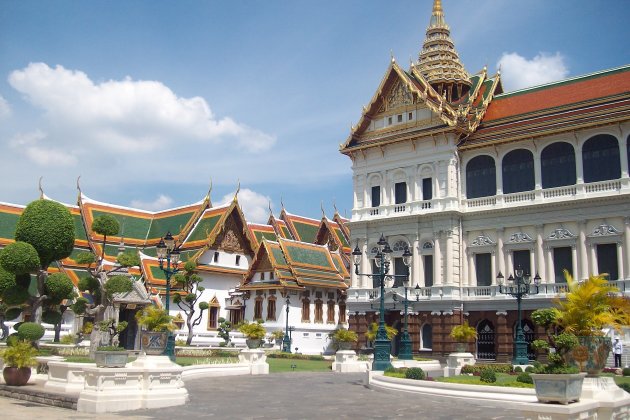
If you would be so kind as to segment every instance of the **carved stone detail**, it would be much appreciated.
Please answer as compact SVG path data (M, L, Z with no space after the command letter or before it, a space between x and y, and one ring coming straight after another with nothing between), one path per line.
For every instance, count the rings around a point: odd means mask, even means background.
M484 235L479 235L472 241L470 245L471 247L480 246L486 246L491 245L491 246L495 245L495 241L494 243L488 236Z
M614 226L606 224L601 224L595 228L590 236L592 237L601 236L611 236L620 235L620 231L617 230Z
M557 229L556 229L549 235L547 239L550 240L573 239L577 236L571 232L567 229L563 228L559 228Z
M522 232L518 232L511 235L509 241L511 243L534 242L533 241L533 239L526 233Z

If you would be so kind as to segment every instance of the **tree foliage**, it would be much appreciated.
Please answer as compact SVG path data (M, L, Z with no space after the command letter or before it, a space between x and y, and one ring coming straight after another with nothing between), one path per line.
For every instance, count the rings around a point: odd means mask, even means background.
M137 252L133 251L127 251L122 253L117 256L117 262L122 266L127 267L140 266L140 259Z
M186 345L192 344L193 330L194 326L199 325L204 311L208 310L209 306L207 302L198 302L205 288L199 284L204 280L197 274L195 274L196 264L192 261L187 261L184 265L183 272L175 275L176 284L182 289L184 295L174 294L173 302L186 314L186 323L188 331Z
M176 327L173 323L173 317L168 314L165 310L152 305L144 307L143 310L136 313L136 319L137 323L148 331L154 331L161 332L174 330Z
M69 277L63 273L53 273L46 278L45 283L45 292L48 296L51 303L58 304L65 299L73 298L74 285Z
M23 340L32 341L36 341L43 337L45 333L45 329L40 324L32 322L24 322L19 325L17 330L19 338Z
M132 285L132 281L129 277L121 275L117 275L109 278L104 286L105 293L110 300L114 294L123 293L127 293L131 291L133 287Z
M31 244L24 242L17 241L6 246L0 256L0 265L7 271L16 275L36 272L40 266L40 259L36 250Z
M49 200L41 199L32 202L25 208L16 225L15 240L31 244L37 252L40 262L40 266L43 270L48 267L53 261L60 260L69 256L73 250L75 237L74 224L70 211L62 204Z
M92 230L96 233L104 236L108 236L115 235L119 232L120 226L118 221L115 217L106 214L95 217L92 223Z

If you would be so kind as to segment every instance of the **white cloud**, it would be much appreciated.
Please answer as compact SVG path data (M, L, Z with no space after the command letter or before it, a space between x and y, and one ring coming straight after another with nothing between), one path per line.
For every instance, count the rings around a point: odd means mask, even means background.
M5 118L11 115L11 108L8 102L0 95L0 119L1 119Z
M501 69L502 80L507 90L515 90L560 80L565 78L569 75L569 71L564 61L564 57L558 51L553 55L546 53L540 53L530 60L514 52L512 53L504 53L499 60L497 64Z
M92 146L111 152L148 152L166 149L174 139L180 145L199 143L219 144L229 140L235 140L240 152L259 152L270 148L275 143L275 137L238 123L228 117L217 120L204 99L200 97L181 98L159 81L135 81L128 77L122 80L111 80L98 83L93 82L84 72L66 69L58 65L53 68L44 63L32 63L23 69L11 72L8 79L11 86L25 96L30 103L44 110L48 120L66 131L75 131Z
M172 206L173 202L172 198L162 194L160 194L155 200L151 202L147 202L139 200L132 200L131 207L142 209L150 211L157 211L166 209Z
M66 150L59 150L49 147L45 147L40 143L47 138L47 134L40 130L35 131L17 134L9 141L9 145L15 153L22 154L35 163L41 166L73 166L77 164L77 158L71 153Z
M248 222L255 223L266 223L269 216L269 206L271 202L271 198L246 188L240 190L238 194L238 201ZM234 197L234 193L228 193L219 202L223 204L230 202Z

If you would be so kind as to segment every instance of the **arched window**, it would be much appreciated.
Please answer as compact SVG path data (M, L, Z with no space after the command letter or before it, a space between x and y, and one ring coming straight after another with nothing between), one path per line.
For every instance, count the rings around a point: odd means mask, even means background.
M613 135L601 134L588 139L583 145L582 150L584 182L588 183L620 178L621 174L620 155L618 141Z
M496 195L496 169L494 160L491 156L485 155L474 157L467 165L466 168L466 192L467 198L476 198Z
M573 146L565 142L556 142L545 147L541 154L541 166L542 188L551 188L569 185L574 185L576 182L576 176L575 153Z
M392 248L393 251L402 253L408 245L404 240L400 240L395 242Z
M420 347L422 349L431 349L432 347L432 327L430 324L426 324L422 326L421 331L421 335L420 340L421 338Z
M628 162L630 162L630 134L627 138L626 143L626 149Z
M524 149L518 149L508 152L503 159L502 165L503 187L503 193L507 194L524 191L532 191L535 187L535 181L533 155L531 151Z

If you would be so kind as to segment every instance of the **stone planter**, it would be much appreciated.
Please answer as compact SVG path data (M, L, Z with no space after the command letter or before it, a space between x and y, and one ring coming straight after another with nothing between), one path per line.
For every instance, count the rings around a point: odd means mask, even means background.
M249 349L257 349L261 347L263 340L259 339L251 339L247 338L246 340L246 344Z
M168 332L143 331L141 335L141 349L148 355L162 355L166 348L167 344Z
M538 400L542 402L557 402L565 405L571 402L579 401L582 391L582 385L587 373L580 373L576 374L531 374L534 384Z
M606 363L609 354L612 348L612 342L610 337L602 336L578 336L579 345L569 352L568 357L569 363L579 368L581 372L586 372L589 377L599 376Z
M467 344L462 342L457 342L455 345L455 352L458 353L465 353L467 349Z
M30 378L31 374L31 367L16 368L18 367L4 367L3 372L3 377L6 384L12 386L23 386L27 384Z
M121 367L125 367L126 363L127 363L128 355L126 351L98 351L98 349L95 353L95 362L97 367L117 368Z
M341 341L337 341L336 343L338 350L342 350L343 351L352 349L354 343L352 342Z

